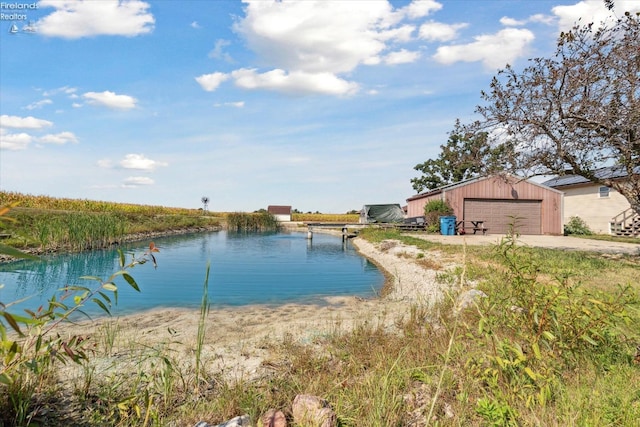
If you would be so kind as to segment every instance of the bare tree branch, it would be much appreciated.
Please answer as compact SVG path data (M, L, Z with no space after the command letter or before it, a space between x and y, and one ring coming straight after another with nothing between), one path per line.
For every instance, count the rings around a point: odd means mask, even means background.
M468 127L469 131L486 132L490 137L487 143L494 147L506 145L511 157L505 166L510 172L522 174L564 174L568 169L594 182L614 188L627 198L632 206L640 213L640 15L627 13L612 25L576 25L571 31L560 34L555 55L550 58L536 58L520 73L508 66L492 79L489 92L481 92L485 103L475 109L484 119ZM614 166L626 172L627 177L608 178L597 172L600 168Z

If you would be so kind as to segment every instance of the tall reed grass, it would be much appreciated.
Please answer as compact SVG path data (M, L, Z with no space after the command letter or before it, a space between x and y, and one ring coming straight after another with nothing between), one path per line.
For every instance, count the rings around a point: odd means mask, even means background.
M280 225L275 216L267 212L251 213L235 212L227 215L227 226L228 230L238 232L272 231L276 231L280 229Z
M126 230L125 221L116 214L103 214L69 213L70 214L37 219L33 224L33 237L43 246L63 247L73 250L84 250L108 246L116 241L124 235Z
M208 289L209 283L209 277L211 266L210 261L207 265L203 288L203 292L200 309L200 314L198 322L197 336L195 354L195 393L199 395L201 382L201 373L203 369L202 358L201 358L205 340L207 322L207 318L210 308L209 293Z
M70 212L63 214L54 214L46 213L30 214L18 213L13 216L16 220L13 227L9 230L18 235L30 246L36 245L42 248L61 248L73 250L83 250L107 246L119 240L126 232L126 223L123 217L117 214L109 213L93 213Z

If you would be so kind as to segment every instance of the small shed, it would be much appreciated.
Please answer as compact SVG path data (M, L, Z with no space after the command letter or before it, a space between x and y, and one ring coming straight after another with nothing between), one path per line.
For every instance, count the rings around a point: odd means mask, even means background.
M291 222L291 214L292 210L291 206L270 205L267 209L267 212L275 216L276 219L280 222Z
M405 213L399 204L371 204L369 205L364 205L361 211L359 222L363 224L376 223L395 223L402 222L405 217Z
M560 191L517 177L516 176L501 176L480 177L445 186L407 198L408 217L424 215L424 207L430 200L444 200L452 207L457 220L476 221L483 221L490 234L504 234L510 230L511 225L515 225L517 233L529 235L563 235L563 195Z

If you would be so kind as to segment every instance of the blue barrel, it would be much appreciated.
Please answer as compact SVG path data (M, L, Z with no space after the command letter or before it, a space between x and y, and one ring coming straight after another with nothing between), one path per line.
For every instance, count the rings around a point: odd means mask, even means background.
M440 227L441 235L455 235L456 227L456 216L440 216Z

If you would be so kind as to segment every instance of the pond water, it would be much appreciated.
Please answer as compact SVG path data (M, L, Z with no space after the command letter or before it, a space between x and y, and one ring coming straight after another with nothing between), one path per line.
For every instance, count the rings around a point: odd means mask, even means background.
M379 292L384 282L384 277L374 265L358 254L349 241L343 242L340 237L316 233L310 241L303 233L237 234L220 231L154 239L161 252L155 254L158 264L156 270L150 262L136 267L129 271L141 289L140 293L136 292L120 277L115 282L118 287L118 303L111 313L118 315L128 314L159 307L188 308L200 306L207 266L210 262L209 299L213 307L258 304L271 304L276 305L293 302L323 304L323 297L348 295L371 297ZM88 275L106 279L113 273L119 270L117 249L44 257L39 261L19 261L0 265L0 302L6 303L27 299L11 306L7 310L15 315L25 308L35 310L65 285L80 285L94 288L98 282L79 279ZM130 261L131 253L142 255L149 242L122 247ZM88 304L85 311L94 316L103 313L93 304Z

